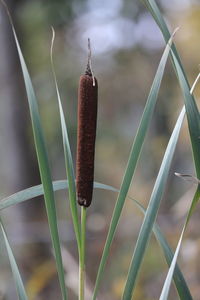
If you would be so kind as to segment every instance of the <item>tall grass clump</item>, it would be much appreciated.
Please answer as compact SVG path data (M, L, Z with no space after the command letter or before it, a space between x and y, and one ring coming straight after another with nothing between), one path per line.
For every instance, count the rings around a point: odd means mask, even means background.
M79 85L77 155L76 166L76 179L65 116L60 95L53 59L53 48L55 33L52 27L53 35L50 54L53 75L59 110L63 143L63 147L67 180L52 181L44 131L42 127L36 96L11 17L5 3L1 0L8 14L10 21L22 70L26 90L34 137L34 142L41 179L41 185L28 188L1 200L0 205L0 210L33 198L40 195L44 196L45 205L60 286L62 299L69 299L68 288L65 283L65 278L58 227L58 221L54 193L59 190L68 190L68 196L79 257L79 300L86 300L85 293L86 279L85 261L87 245L86 234L87 209L92 203L93 189L102 189L116 193L116 201L99 264L91 299L97 300L100 287L103 283L105 268L126 199L130 199L143 215L143 221L139 231L127 272L127 277L121 297L124 300L129 300L133 298L138 276L143 262L152 232L155 236L162 251L169 268L159 299L168 299L171 283L173 279L179 299L186 300L193 299L187 283L177 263L177 259L186 229L200 196L199 182L200 178L200 116L193 92L199 78L198 76L191 89L184 68L173 40L177 29L171 34L157 5L154 0L141 0L148 9L161 31L166 42L165 48L161 57L144 109L131 149L122 181L119 189L103 183L94 182L94 162L97 114L97 80L94 76L91 66L91 54L90 43L88 47L88 63L85 74L81 76ZM137 201L128 195L130 186L135 184L133 179L147 133L150 126L157 102L160 88L169 56L182 92L184 102L167 145L147 207L146 209ZM165 189L180 132L186 114L193 155L193 160L197 176L192 177L187 174L176 174L182 178L190 178L196 183L197 187L193 198L174 254L157 224L156 219ZM9 242L4 225L0 218L2 238L6 248L16 286L16 292L19 299L28 299L21 275Z

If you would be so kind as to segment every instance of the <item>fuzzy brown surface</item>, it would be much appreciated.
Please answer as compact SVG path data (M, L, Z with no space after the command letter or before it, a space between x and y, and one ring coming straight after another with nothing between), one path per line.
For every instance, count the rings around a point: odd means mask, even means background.
M78 121L77 144L77 152L76 169L77 191L78 203L83 206L87 207L91 204L93 191L94 169L95 143L96 135L97 113L97 108L98 90L97 81L95 77L95 86L93 86L93 81L92 76L84 75L80 77L78 96Z

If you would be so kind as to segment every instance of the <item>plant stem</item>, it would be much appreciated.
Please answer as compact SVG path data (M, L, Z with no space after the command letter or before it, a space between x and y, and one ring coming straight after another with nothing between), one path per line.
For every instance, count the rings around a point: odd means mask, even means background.
M86 229L86 208L82 206L81 209L81 247L79 255L79 300L84 300L85 282L85 247Z

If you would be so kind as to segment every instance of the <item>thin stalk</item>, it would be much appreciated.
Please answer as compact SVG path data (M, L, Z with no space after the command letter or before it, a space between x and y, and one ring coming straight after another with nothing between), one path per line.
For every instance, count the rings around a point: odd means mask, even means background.
M85 249L86 231L86 207L82 206L81 209L81 247L79 255L79 300L83 300L85 299L84 295L85 297Z

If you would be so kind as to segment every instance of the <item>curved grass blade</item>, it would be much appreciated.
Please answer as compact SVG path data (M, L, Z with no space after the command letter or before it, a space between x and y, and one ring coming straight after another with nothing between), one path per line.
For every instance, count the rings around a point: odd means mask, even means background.
M139 157L146 134L153 114L159 90L165 67L169 53L171 44L172 38L170 39L164 51L153 82L142 117L141 122L139 127L132 147L127 166L121 186L120 190L114 210L111 221L101 260L99 267L97 276L94 290L93 299L94 300L96 299L97 293L103 273L110 249L114 236L122 211L125 201L132 179Z
M191 295L190 291L184 278L183 275L178 266L178 264L175 264L175 268L173 276L175 285L177 289L177 291L181 300L191 300L193 299ZM153 231L157 240L160 245L160 246L164 253L167 264L170 266L175 255L169 246L159 227L155 222L153 226ZM137 201L129 197L130 199L134 201L138 208L142 211L145 216L146 212L143 206Z
M58 232L56 210L54 199L54 195L50 171L45 143L41 123L38 108L36 97L34 91L32 84L25 61L23 57L16 33L13 25L12 20L5 2L1 0L5 7L9 17L15 41L19 57L23 75L27 94L32 124L33 133L39 168L41 179L44 189L44 193L45 203L48 219L52 242L55 255L56 262L60 285L63 299L67 300L67 296L65 284L64 273L61 254L60 244Z
M164 284L163 287L161 294L159 298L159 300L167 300L168 298L170 287L174 271L176 263L180 248L183 237L184 232L184 228L183 230L180 237L175 253L170 267Z
M171 54L174 67L183 93L187 116L191 143L192 144L193 156L197 177L198 181L200 178L200 159L199 155L200 151L200 117L198 109L194 98L191 92L190 94L188 81L186 76L177 51L174 45L172 45L172 50ZM184 233L188 223L193 211L194 210L199 199L200 192L199 189L199 184L190 208L185 225L181 234L176 251L173 262L169 270L161 295L162 299L166 299L167 295L168 295L174 268L174 265L177 259L181 244ZM154 0L142 0L145 4L151 13L161 30L165 39L166 40L169 35L169 31L156 3Z
M43 186L41 183L40 185L34 186L23 190L13 194L0 200L0 210L2 210L12 206L23 202L39 196L44 195L44 191ZM68 180L59 180L53 182L53 190L56 191L67 189L68 189ZM116 189L110 186L109 186L102 184L101 183L101 188L106 190L115 191L116 191ZM94 187L97 188L97 183L94 183Z
M178 53L173 42L172 45L172 50L170 54L172 58L172 61L184 95L185 104L191 141L192 145L193 155L195 166L196 171L198 179L200 179L200 140L199 136L200 122L200 118L199 113L194 97L190 92L190 87L183 67ZM162 33L166 42L169 38L170 34L164 19L155 1L153 0L141 0L148 9L152 15L155 21L158 25Z
M9 207L33 198L44 195L44 189L42 184L36 186L34 186L20 191L2 199L0 202L0 210L2 210ZM61 180L53 182L53 190L56 191L66 189L68 189L68 181L66 180Z
M173 276L175 285L178 293L181 300L191 300L193 299L189 289L181 271L180 270L177 263L176 262ZM173 252L169 246L158 226L156 223L154 223L153 230L157 240L161 247L164 252L166 261L167 261L168 266L170 266L174 257L174 253Z
M188 180L199 185L196 192L193 198L183 229L181 233L177 247L172 261L170 267L165 281L163 287L160 297L160 300L163 300L168 298L168 296L170 289L172 278L174 273L177 260L181 245L182 241L186 228L191 216L193 211L195 208L198 201L200 197L199 183L200 181L196 177L184 174L176 173L174 174L179 177L185 179L183 180ZM193 92L200 78L200 73L199 73L190 91L190 94L193 94Z
M23 283L18 267L16 262L11 248L9 243L5 229L1 219L0 220L0 226L2 231L5 244L9 259L11 267L14 280L16 287L18 298L20 300L28 300L28 299Z
M180 114L173 131L168 144L157 178L155 183L142 225L140 231L136 244L131 263L129 269L128 275L124 290L122 299L127 300L131 299L134 289L136 281L148 243L150 238L153 225L155 221L164 190L167 180L170 168L171 163L174 153L175 149L178 139L181 127L184 117L185 113L185 109L183 108Z
M56 90L59 108L60 118L62 131L63 143L65 162L66 171L68 180L69 187L68 188L69 194L69 198L70 206L75 233L79 251L80 254L81 243L80 236L80 224L78 218L78 213L76 197L76 189L74 171L72 158L67 128L64 115L61 99L58 87L58 85L55 71L53 59L53 48L55 36L55 32L53 28L52 27L52 31L53 35L52 34L51 51L50 55L51 57L51 61L52 71L54 79Z
M189 221L196 204L199 200L200 196L200 191L198 187L197 190L192 201L187 217L183 228L180 236L172 262L171 262L169 270L163 286L163 287L159 300L167 300L169 294L172 278L175 271L175 268L181 245L183 238L185 232Z
M42 185L38 185L24 190L5 198L0 201L0 210L4 209L11 206L33 198L39 196L43 195L44 191ZM189 290L186 282L177 264L174 274L174 278L175 284L177 289L181 300L193 300ZM153 229L155 235L163 251L168 265L170 266L171 262L173 258L173 253L169 246L160 229L158 225L155 222ZM54 191L64 190L68 188L68 181L66 180L53 181L53 187ZM94 182L94 188L108 190L114 192L119 192L119 190L111 186L96 182ZM141 211L145 216L145 209L140 203L128 196L136 205Z
M186 112L188 123L189 130L193 153L193 158L194 160L197 177L199 180L200 178L200 154L199 156L200 150L200 117L199 113L194 97L190 91L186 80L179 63L177 58L172 52L172 54L176 68L179 81L182 91L184 98Z
M173 262L175 254L173 252L169 246L167 241L161 231L159 227L155 222L153 226L153 231L156 238L164 254L166 261L169 267L173 263L174 271L172 274L177 291L181 300L191 300L193 299L184 277L177 263ZM107 186L103 185L103 187L101 183L95 183L95 188L105 189L117 192L119 192L120 191L116 189L111 186ZM132 200L134 203L145 216L146 213L145 209L136 199L135 201L132 197L128 196L128 198Z

